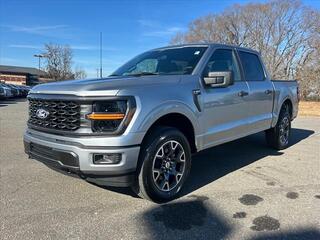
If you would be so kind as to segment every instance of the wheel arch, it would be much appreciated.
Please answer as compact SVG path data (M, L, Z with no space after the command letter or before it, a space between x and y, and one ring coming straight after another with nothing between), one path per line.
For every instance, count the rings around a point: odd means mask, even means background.
M293 113L293 103L290 97L289 96L285 96L281 101L279 100L274 103L276 106L273 113L273 118L272 125L270 126L274 127L277 123L279 116L281 110L284 105L288 105L289 106L289 110L291 121L294 118Z
M155 129L160 126L173 127L177 129L183 133L187 139L189 143L191 150L192 153L198 152L197 151L195 133L195 128L193 123L192 122L185 114L177 112L171 112L160 116L149 126L144 136L142 142L142 146L144 143Z

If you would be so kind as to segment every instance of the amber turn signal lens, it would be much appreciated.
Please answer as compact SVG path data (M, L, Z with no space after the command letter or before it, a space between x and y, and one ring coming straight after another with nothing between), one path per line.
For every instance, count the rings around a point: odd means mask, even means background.
M87 118L91 120L122 120L125 116L125 114L121 113L92 113L88 115L87 114Z

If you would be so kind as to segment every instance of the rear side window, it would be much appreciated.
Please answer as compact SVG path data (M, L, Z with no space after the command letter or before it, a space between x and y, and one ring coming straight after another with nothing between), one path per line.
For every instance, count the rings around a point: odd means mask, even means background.
M260 60L257 55L250 53L239 51L240 60L241 60L245 77L246 81L263 81L265 78L264 73Z

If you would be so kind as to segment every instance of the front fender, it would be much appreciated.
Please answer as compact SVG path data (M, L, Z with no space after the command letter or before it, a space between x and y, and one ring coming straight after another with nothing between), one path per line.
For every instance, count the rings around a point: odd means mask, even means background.
M188 118L192 124L196 135L199 133L200 129L199 122L197 118L197 116L193 109L186 104L182 102L169 100L170 101L166 101L155 107L147 114L144 116L146 116L143 121L142 120L138 127L137 125L137 131L147 132L148 130L152 125L154 123L159 119L164 116L168 114L175 113L181 114Z

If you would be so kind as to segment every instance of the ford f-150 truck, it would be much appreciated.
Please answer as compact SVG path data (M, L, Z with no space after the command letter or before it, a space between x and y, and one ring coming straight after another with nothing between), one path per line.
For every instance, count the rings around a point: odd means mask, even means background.
M258 52L249 49L219 44L189 44L155 49L141 54L126 63L108 77L100 79L64 81L39 85L33 88L28 95L29 105L28 127L24 136L25 152L32 158L38 160L59 171L74 174L94 184L124 187L131 187L140 196L156 202L163 202L176 198L186 180L191 167L191 158L193 153L258 132L265 131L267 144L276 149L284 149L289 145L291 122L297 115L299 99L297 81L271 81Z

